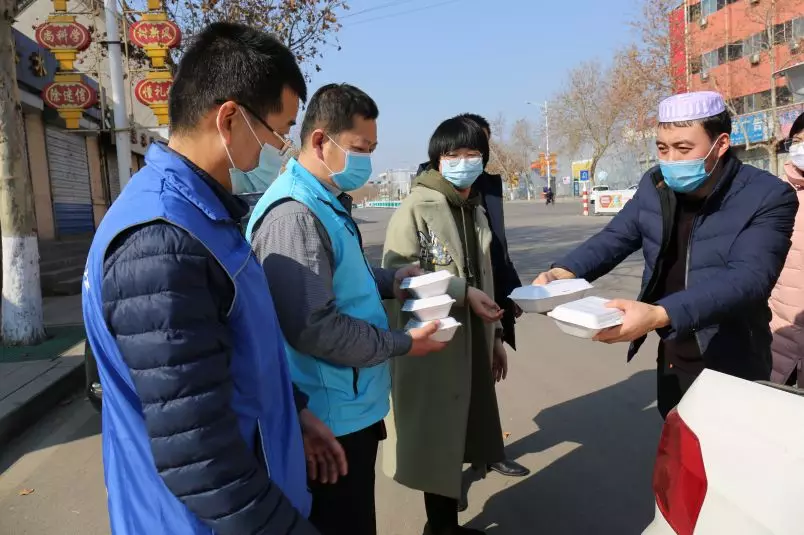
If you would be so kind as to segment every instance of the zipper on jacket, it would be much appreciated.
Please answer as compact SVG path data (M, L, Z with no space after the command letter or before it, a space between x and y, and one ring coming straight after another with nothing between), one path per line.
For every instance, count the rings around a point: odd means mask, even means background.
M469 257L469 252L468 241L469 237L467 231L467 227L465 219L465 210L464 206L460 206L461 216L464 233L464 241L463 245L464 251L465 269L467 276L467 280L470 286L474 286L475 282L475 275L472 271L471 260Z
M685 290L688 290L688 284L690 261L693 236L698 219L697 213L693 220L688 240L685 262L685 278L684 282ZM699 338L697 328L693 333L696 343L696 344L703 359L703 350ZM705 202L700 211L705 209L707 203Z
M359 380L359 369L355 367L356 368L352 368L353 372L353 391L356 399L359 395L359 390L358 386Z
M268 460L268 455L267 448L262 431L261 427L261 423L259 419L257 419L257 435L256 439L258 443L257 444L257 452L262 456L267 473L269 478L271 477L271 471L270 466Z

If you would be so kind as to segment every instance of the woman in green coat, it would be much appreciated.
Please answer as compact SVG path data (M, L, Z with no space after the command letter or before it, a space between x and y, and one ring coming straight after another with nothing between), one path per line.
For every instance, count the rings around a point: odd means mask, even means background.
M507 359L501 338L501 311L494 301L490 253L491 233L478 196L471 194L471 187L487 163L488 139L480 127L469 119L458 117L446 121L437 128L429 143L430 168L416 179L410 194L396 211L388 226L383 262L384 267L393 268L419 261L425 270L447 270L453 275L448 293L456 301L450 315L462 324L446 349L423 358L398 357L392 361L392 411L389 417L389 438L383 447L383 464L386 472L403 485L424 492L428 523L426 532L435 535L483 533L458 526L458 503L461 493L461 479L464 462L482 468L504 459L502 433L494 388L495 382L504 379L507 373ZM389 316L401 329L410 317L389 303Z

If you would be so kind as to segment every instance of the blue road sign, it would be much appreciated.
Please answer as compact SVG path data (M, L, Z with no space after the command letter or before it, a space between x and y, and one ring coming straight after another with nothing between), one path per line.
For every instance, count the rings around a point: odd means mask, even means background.
M580 181L589 181L589 171L587 170L581 170L580 173Z

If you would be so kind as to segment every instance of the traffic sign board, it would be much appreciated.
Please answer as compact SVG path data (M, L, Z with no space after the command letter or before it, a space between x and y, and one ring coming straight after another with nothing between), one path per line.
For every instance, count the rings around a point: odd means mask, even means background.
M580 181L589 181L589 171L587 170L581 170L580 173Z

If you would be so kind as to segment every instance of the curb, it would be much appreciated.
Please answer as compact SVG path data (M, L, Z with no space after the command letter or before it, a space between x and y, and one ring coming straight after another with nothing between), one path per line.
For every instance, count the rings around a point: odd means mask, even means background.
M81 389L85 381L85 363L81 362L46 386L34 395L24 401L7 414L0 416L0 447L5 446L8 442L19 437L24 431L35 424L42 417L49 412L70 394Z

